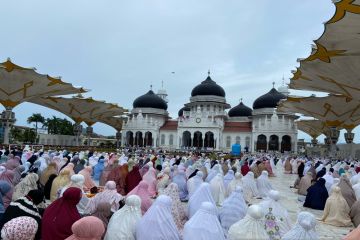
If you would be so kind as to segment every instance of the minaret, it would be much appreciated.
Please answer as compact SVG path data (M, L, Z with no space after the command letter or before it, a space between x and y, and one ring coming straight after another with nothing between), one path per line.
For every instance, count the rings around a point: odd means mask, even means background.
M158 90L157 95L158 96L163 99L167 104L168 102L167 95L168 97L168 95L165 89L164 90L163 82L162 80L161 89Z
M282 79L282 84L278 89L278 91L286 96L290 95L288 94L290 93L288 88L285 82L285 80L284 75Z

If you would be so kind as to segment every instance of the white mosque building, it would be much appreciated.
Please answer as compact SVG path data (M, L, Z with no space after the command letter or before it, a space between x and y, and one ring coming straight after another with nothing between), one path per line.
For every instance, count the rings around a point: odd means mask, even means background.
M232 108L226 101L224 89L212 80L209 72L209 76L192 90L190 100L178 113L178 118L172 119L167 111L168 103L166 90L162 89L156 94L151 90L134 100L132 110L123 125L122 136L122 146L138 146L159 147L170 150L194 148L208 150L212 149L226 151L230 151L233 144L237 143L249 151L297 151L297 127L295 121L298 117L292 113L278 113L276 109L278 102L289 94L288 89L284 84L277 90L273 87L269 92L257 98L253 104L253 110L241 102Z

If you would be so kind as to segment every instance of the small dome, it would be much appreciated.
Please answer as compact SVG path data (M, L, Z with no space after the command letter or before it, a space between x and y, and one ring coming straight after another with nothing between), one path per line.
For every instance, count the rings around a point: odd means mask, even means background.
M242 100L238 105L230 109L229 113L228 111L228 116L231 117L247 117L252 115L252 109L243 104Z
M274 88L272 88L269 92L259 97L254 101L253 105L253 109L268 108L276 108L279 101L287 98L284 94L280 93Z
M208 76L205 80L198 85L192 90L191 95L192 97L202 95L210 95L222 97L225 97L225 93L224 89L220 86Z
M133 108L153 108L167 110L167 104L163 99L158 96L151 90L150 91L143 95L135 99L133 103Z
M188 107L185 106L178 111L178 115L179 117L183 116L183 112L185 111L189 111L192 110Z

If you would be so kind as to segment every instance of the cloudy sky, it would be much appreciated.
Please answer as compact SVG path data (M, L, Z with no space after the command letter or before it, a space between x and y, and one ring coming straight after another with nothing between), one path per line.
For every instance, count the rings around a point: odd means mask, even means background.
M298 63L297 59L309 56L312 41L318 38L323 31L323 23L332 16L335 8L330 0L254 0L250 1L240 0L138 0L124 1L116 0L98 1L92 0L62 1L48 0L24 1L4 1L0 10L1 31L0 44L0 58L5 61L8 56L17 64L28 67L36 67L38 72L56 76L62 76L63 80L92 90L87 95L97 99L115 103L130 109L135 98L147 92L152 84L155 90L160 89L162 80L169 95L169 113L175 118L178 111L189 99L192 88L206 78L208 69L210 69L212 78L225 89L227 101L234 107L242 97L245 104L251 106L256 98L270 90L273 81L280 87L283 74L287 82ZM60 113L32 104L22 104L14 109L19 125L26 125L26 118L34 112L40 112L47 117L54 115L64 117ZM111 135L115 132L112 128L101 124L95 124L95 131L105 135ZM299 138L310 138L304 134L300 134Z

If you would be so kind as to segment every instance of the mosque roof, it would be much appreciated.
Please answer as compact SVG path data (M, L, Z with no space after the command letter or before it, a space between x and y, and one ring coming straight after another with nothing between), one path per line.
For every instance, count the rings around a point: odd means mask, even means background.
M224 89L220 86L214 81L212 80L210 76L207 77L207 78L198 85L194 87L191 93L191 95L192 97L202 95L210 95L214 96L225 97L225 93Z
M157 95L151 90L150 89L147 93L135 99L133 103L133 108L153 108L167 110L168 106L166 102L160 97Z
M245 105L244 105L242 101L240 101L240 103L236 106L230 109L230 111L228 113L229 117L247 117L252 115L252 109Z
M253 109L268 108L276 108L280 100L285 99L286 99L286 96L283 94L279 92L273 87L269 92L259 97L254 101L253 105Z

